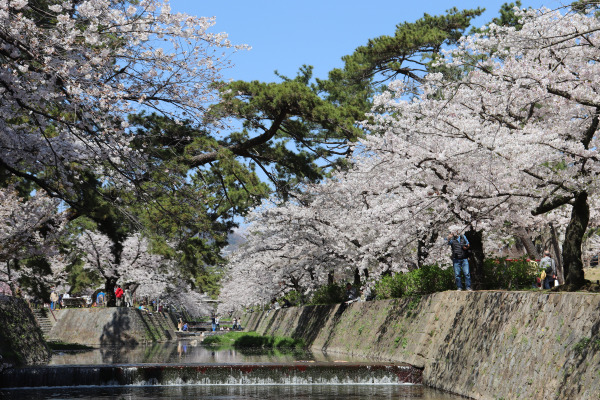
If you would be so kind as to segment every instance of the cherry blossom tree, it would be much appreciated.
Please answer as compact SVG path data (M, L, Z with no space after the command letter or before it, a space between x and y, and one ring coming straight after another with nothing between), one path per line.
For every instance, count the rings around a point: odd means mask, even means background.
M48 268L46 278L52 277L52 271L58 275L61 270L61 264L54 262L54 257L58 256L57 244L65 225L64 215L57 213L58 202L39 191L28 199L21 198L14 187L8 187L0 190L0 219L2 223L0 227L0 261L2 265L0 272L0 281L10 284L12 292L24 277L41 276L38 269L40 266L34 263L28 263L27 259L43 258L51 261L44 265Z
M521 30L490 25L489 32L464 38L458 50L451 53L447 62L473 69L459 82L445 81L440 74L429 74L420 101L402 101L402 84L390 85L397 92L380 98L377 103L386 111L378 116L377 125L386 133L383 137L371 140L380 142L379 148L383 148L383 141L392 142L395 150L406 155L411 141L410 151L430 152L432 163L450 165L444 171L457 171L458 175L447 181L451 184L464 182L462 189L458 186L451 192L453 202L461 197L494 203L494 213L502 212L501 201L522 201L521 209L495 218L497 224L510 218L526 219L528 211L539 216L568 205L571 209L563 246L565 281L573 289L584 284L581 256L581 243L588 224L590 197L598 191L597 137L598 117L598 92L595 80L599 20L593 16L543 9L538 11L525 11L520 14L523 24ZM457 213L466 212L464 206Z
M100 274L104 280L106 293L114 293L115 284L135 283L138 287L138 295L154 295L162 293L166 288L172 276L171 262L160 255L150 253L149 241L138 233L132 235L123 241L121 251L115 251L116 244L106 235L93 231L85 230L77 240L78 247L82 251L85 263L84 268L93 270Z
M103 232L119 242L125 237L119 224L123 220L139 229L141 224L138 210L131 210L131 203L154 205L153 215L164 212L166 200L157 198L155 188L148 185L153 170L169 171L169 166L153 164L144 143L139 146L132 141L139 135L128 125L131 115L145 113L161 116L175 125L184 120L204 127L207 107L218 98L222 70L229 66L229 54L246 46L232 46L224 33L213 33L214 19L173 13L167 1L153 0L130 1L88 0L32 0L28 1L0 0L0 156L0 169L4 178L21 180L35 189L44 189L48 196L61 199L70 220L85 215L94 219ZM180 198L188 194L180 191Z
M104 279L106 293L114 293L115 284L128 285L133 286L136 296L162 300L178 306L182 306L193 316L208 315L212 308L207 301L208 296L195 290L185 278L177 271L175 262L159 254L153 254L149 239L138 233L129 236L122 242L122 248L115 257L115 243L106 235L93 231L86 230L78 238L77 243L83 255L85 263L84 268L98 272ZM115 303L109 299L109 306Z
M484 32L463 38L458 47L443 60L447 67L459 67L468 73L460 80L446 80L442 74L433 73L424 77L418 96L403 82L392 82L388 91L375 99L372 120L364 125L373 133L355 146L353 167L322 184L307 186L300 202L257 211L248 244L241 254L232 258L231 284L223 289L223 299L235 305L236 292L243 299L262 301L278 292L279 274L290 275L311 271L322 277L329 267L343 270L347 262L366 270L372 275L425 262L443 262L448 258L443 238L451 225L478 233L482 248L497 249L519 230L536 228L549 222L564 229L563 256L566 288L577 288L584 284L581 256L581 246L590 216L596 219L598 183L598 105L597 71L599 22L596 17L564 10L554 11L543 9L516 12L521 21L520 27L502 27L491 24ZM251 293L245 282L262 282L262 288ZM332 255L335 261L323 261L322 254Z
M174 118L202 120L208 103L215 99L215 82L220 79L220 70L228 66L227 49L233 48L225 34L209 32L214 23L214 19L172 13L168 3L156 0L128 1L89 0L83 1L4 1L0 2L0 140L0 166L3 170L32 182L45 189L49 195L61 198L74 206L73 192L69 191L73 184L82 180L82 171L92 171L105 182L134 182L144 171L141 154L129 145L133 137L128 130L127 115L147 109Z

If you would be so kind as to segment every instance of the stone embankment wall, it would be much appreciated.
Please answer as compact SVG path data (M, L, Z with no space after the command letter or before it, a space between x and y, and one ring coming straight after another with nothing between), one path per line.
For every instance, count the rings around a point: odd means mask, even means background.
M54 311L57 320L46 337L50 341L55 341L88 345L108 345L131 346L147 342L172 340L176 338L176 329L174 317L167 313L156 312L151 315L134 308L72 308Z
M417 298L353 303L349 305L311 306L248 314L241 320L247 330L269 335L280 335L303 339L314 349L406 363L423 368L423 380L426 385L476 399L600 399L600 295L579 293L493 292L443 292Z
M18 365L41 364L47 362L50 357L50 352L43 338L42 332L37 324L32 312L25 301L19 298L2 295L0 295L0 372L5 367L11 365Z

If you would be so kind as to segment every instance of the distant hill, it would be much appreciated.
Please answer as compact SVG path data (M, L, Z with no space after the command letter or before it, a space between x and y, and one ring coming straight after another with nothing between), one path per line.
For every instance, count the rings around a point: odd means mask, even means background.
M222 254L226 256L237 250L240 246L246 242L246 229L245 225L235 229L228 237L228 245L223 249Z

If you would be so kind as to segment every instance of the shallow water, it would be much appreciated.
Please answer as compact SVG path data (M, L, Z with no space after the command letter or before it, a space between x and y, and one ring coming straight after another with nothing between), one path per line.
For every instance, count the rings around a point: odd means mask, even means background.
M54 354L49 365L81 365L154 363L175 364L200 363L244 363L275 362L280 363L298 361L341 361L364 362L373 361L360 357L329 355L321 352L301 351L281 351L273 350L269 351L248 349L239 350L235 349L219 349L201 345L198 340L182 340L177 342L155 343L146 346L142 345L132 348L104 347L86 351L67 351Z

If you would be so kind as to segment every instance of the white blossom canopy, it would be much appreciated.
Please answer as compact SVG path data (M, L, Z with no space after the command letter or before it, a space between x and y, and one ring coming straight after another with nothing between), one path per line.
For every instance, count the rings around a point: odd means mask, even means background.
M55 182L65 183L65 173L77 179L77 165L102 173L108 180L113 174L119 179L133 179L140 168L129 146L132 135L128 132L127 115L135 111L150 110L176 118L201 120L208 102L214 99L214 83L220 79L220 70L228 65L226 50L232 47L225 34L208 32L214 24L214 19L171 13L169 3L156 0L127 1L119 0L50 1L0 0L0 149L0 166L17 175L44 185L49 192L66 190ZM37 173L54 169L54 182L47 174L42 180Z
M574 225L570 206L583 197L591 212L592 221L597 220L600 163L597 131L600 117L600 63L600 20L594 16L542 9L519 12L523 24L521 29L491 25L486 33L465 37L443 62L449 67L466 71L462 80L448 80L440 73L429 74L423 81L419 96L408 98L404 82L392 82L388 91L375 99L371 122L364 124L372 133L355 147L353 169L338 174L323 184L306 187L301 203L257 210L252 217L248 244L232 257L230 280L222 291L223 307L236 307L257 302L281 292L277 282L292 277L323 277L330 269L345 270L349 265L369 270L374 277L386 269L401 270L408 264L446 262L448 250L443 239L452 225L484 232L484 248L495 250L518 228L534 228L550 221L563 228ZM252 289L247 283L260 282L260 288Z

